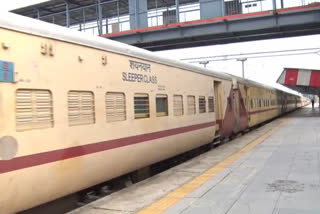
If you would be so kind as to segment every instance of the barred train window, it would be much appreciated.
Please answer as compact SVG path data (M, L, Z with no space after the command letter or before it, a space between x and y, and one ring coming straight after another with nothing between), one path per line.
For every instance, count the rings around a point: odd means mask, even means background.
M187 111L188 115L195 114L196 112L195 96L193 96L189 95L188 97L187 95L187 101L188 107Z
M214 112L214 98L212 97L208 97L208 112Z
M183 105L183 99L182 95L174 95L174 116L182 116L184 114Z
M167 95L161 94L157 94L156 97L156 109L157 115L158 117L163 116L167 116L168 114L168 102Z
M69 91L68 94L68 109L69 125L72 126L90 124L94 124L95 122L95 114L94 97L93 93L89 91Z
M124 93L114 92L107 92L105 96L106 114L106 121L109 122L123 121L126 120L126 108L125 95Z
M25 89L18 89L16 92L16 127L17 131L22 131L26 130L48 128L53 127L54 122L53 117L53 110L52 95L49 90Z
M150 117L149 108L149 98L148 94L142 94L138 93L134 95L134 105L135 115L135 119L145 118L149 118Z
M204 96L200 96L199 99L199 113L205 113L206 111L206 101Z

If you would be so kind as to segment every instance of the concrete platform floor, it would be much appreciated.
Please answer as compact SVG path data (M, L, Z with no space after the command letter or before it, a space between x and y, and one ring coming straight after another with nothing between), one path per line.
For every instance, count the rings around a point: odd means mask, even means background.
M70 213L73 214L105 214L136 213L145 214L149 213L182 214L252 214L315 214L320 212L320 113L318 108L313 110L308 106L287 116L273 121L241 137L222 145L211 151L167 171L108 196Z

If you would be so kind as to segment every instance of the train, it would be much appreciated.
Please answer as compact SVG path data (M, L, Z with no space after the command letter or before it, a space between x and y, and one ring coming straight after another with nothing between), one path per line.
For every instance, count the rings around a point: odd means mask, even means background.
M304 98L252 81L220 72L216 72L178 61L159 56L155 53L103 38L91 36L59 26L9 13L2 13L0 17L0 179L1 194L0 199L0 213L5 214L17 213L118 177L212 142L216 139L226 138L305 105L308 101Z

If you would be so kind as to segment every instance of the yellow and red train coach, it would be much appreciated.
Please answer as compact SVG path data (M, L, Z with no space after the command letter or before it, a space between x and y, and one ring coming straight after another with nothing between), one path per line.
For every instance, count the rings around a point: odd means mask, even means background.
M125 174L211 142L218 137L226 137L301 106L300 98L253 82L222 73L218 73L176 61L160 57L153 53L102 38L94 37L53 25L4 12L0 17L0 155L0 184L2 193L0 199L0 213L16 213Z

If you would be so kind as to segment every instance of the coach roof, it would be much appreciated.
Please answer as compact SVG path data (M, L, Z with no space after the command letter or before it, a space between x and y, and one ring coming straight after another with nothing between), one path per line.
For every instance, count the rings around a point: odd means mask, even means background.
M184 69L189 71L224 79L230 80L231 76L227 74L215 72L207 69L202 68L175 60L169 59L158 55L149 51L108 39L90 35L53 24L22 16L7 12L3 12L0 16L0 27L48 38L50 38L62 41L68 42L98 49L129 56L166 65Z

